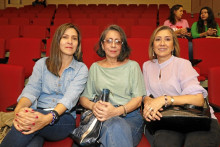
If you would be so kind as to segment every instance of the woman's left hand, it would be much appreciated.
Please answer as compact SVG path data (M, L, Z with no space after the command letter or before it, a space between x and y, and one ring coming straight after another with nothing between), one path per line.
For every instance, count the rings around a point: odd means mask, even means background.
M32 122L32 125L29 130L25 131L22 131L22 133L27 135L35 132L36 131L40 130L41 129L50 123L52 119L52 114L49 113L45 115L39 112L35 112L35 113L38 117L39 118L34 120L36 121Z
M110 119L112 117L116 116L116 112L115 111L116 109L111 103L102 101L98 101L95 109L93 112L96 117L99 121L104 121Z

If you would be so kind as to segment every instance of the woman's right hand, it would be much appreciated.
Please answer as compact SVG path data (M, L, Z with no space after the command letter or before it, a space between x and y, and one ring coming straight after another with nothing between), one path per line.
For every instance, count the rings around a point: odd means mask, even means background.
M208 28L207 32L206 32L208 36L216 35L217 31L216 29Z
M111 103L102 101L100 101L96 102L93 106L93 110L92 108L93 113L99 121L104 121L109 119L115 116L117 116L116 107L114 107Z
M33 122L34 124L37 118L38 120L38 116L36 115L34 110L28 107L24 107L16 111L15 112L15 116L13 121L14 125L14 126L17 130L23 132L21 131L26 131L30 130L33 125Z
M162 108L164 104L164 98L162 95L161 97L155 98L153 98L147 97L147 100L144 101L144 105L143 116L146 120L147 121L151 122L150 121L152 120L154 121L156 120L160 120L160 119L162 116L160 112L160 111L164 110Z

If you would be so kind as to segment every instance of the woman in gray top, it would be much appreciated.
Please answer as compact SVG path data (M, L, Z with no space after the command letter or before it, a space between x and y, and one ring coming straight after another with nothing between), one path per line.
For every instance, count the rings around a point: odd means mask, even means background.
M80 101L81 105L87 109L92 110L97 119L103 122L103 126L101 132L99 142L102 144L99 146L110 147L114 147L118 146L127 147L132 147L137 145L141 139L142 135L142 131L143 121L140 112L139 108L141 104L142 96L145 95L145 87L142 73L140 68L137 62L128 59L130 53L130 49L127 43L126 36L123 30L119 26L115 25L112 25L105 29L101 35L98 45L97 53L100 57L104 57L104 59L100 61L93 63L89 71L89 77L87 83L86 88L81 96ZM95 95L100 95L103 89L109 89L110 91L109 102L99 101L95 103L91 101Z

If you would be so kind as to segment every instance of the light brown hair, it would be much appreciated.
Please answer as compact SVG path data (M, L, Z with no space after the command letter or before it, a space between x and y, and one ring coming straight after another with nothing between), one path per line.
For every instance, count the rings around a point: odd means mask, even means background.
M180 55L180 49L178 40L176 35L172 29L170 27L166 26L161 26L157 28L156 28L153 33L150 39L149 48L149 52L148 50L149 56L149 58L150 60L157 59L157 58L156 54L155 54L153 49L155 37L157 34L159 32L163 30L167 30L172 34L173 44L174 48L173 55L179 57ZM154 57L153 55L154 53Z
M61 67L62 63L62 59L60 47L60 41L63 35L67 29L72 28L76 30L78 38L78 43L77 48L74 54L73 55L75 60L80 61L82 61L82 57L81 42L81 35L78 28L74 25L71 23L65 23L58 27L53 37L51 44L50 51L50 55L48 59L47 57L46 63L48 70L52 73L57 76L59 76L59 74L58 73Z

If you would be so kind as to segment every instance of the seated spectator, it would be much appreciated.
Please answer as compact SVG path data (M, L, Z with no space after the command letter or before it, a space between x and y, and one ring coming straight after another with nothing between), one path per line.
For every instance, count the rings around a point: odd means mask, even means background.
M73 109L77 103L80 95L84 89L87 81L88 74L88 70L85 64L82 63L81 41L81 36L79 31L71 22L60 26L56 31L52 40L50 56L42 58L36 62L32 73L27 84L18 99L18 103L15 109L13 124L12 128L2 142L1 147L10 147L43 146L44 140L56 141L61 140L69 136L70 133L74 130L76 114L75 110Z
M46 0L36 0L33 2L32 3L33 6L40 5L44 5L42 6L46 7Z
M173 29L176 34L178 37L182 37L191 36L191 33L187 31L187 28L189 28L189 25L186 19L182 19L183 11L183 6L178 4L176 5L175 5L171 8L170 12L170 16L167 18L169 19L164 22L165 27L166 26L168 26Z
M179 58L180 49L179 48L178 40L173 30L166 26L161 26L156 29L151 37L150 41L149 50L149 57L150 61L145 62L143 66L143 71L147 95L144 99L144 105L143 116L147 121L151 121L160 120L162 116L160 111L163 111L163 106L175 105L179 105L190 104L198 106L204 106L204 100L207 96L207 92L200 84L197 78L198 74L192 66L189 61L181 58ZM218 122L211 109L212 118L211 122L210 131L196 131L185 133L169 130L157 130L153 137L146 128L145 134L153 147L196 147L206 147L210 146L214 147L218 147L220 142L220 130ZM154 98L151 98L150 95L153 95Z
M219 26L215 20L215 18L212 9L208 7L202 7L200 11L198 21L193 23L192 27L191 28L192 37L195 38L199 38L209 36L213 36L215 37L220 36L220 30Z
M142 100L142 96L145 95L145 88L143 76L140 68L138 63L134 61L128 59L130 53L130 49L127 43L126 35L123 30L119 26L115 25L111 25L106 29L102 32L98 45L97 53L99 56L104 58L103 60L93 63L89 71L89 76L87 84L85 89L80 99L80 104L87 109L91 109L98 120L103 122L103 124L100 135L99 142L101 143L101 147L132 147L137 146L140 141L142 137L143 129L143 120L139 109ZM99 101L95 103L91 101L95 95L100 95L103 88L110 89L109 102Z

